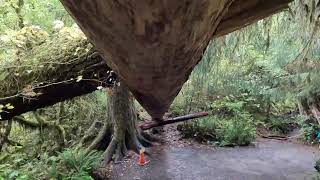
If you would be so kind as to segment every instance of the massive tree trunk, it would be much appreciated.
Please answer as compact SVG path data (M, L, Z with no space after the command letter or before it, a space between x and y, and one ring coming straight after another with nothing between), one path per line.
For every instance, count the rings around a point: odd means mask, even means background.
M119 86L114 87L111 94L108 98L108 112L109 120L113 122L113 135L109 145L104 154L104 163L108 163L112 158L115 154L115 161L119 161L126 154L127 150L132 150L136 152L140 152L138 151L145 146L151 145L151 143L142 133L137 127L136 120L137 122L137 115L135 109L134 103L134 99L126 85L123 83Z
M286 7L291 0L192 0L163 0L159 1L141 0L137 1L121 0L60 0L74 18L87 36L108 61L108 65L120 76L140 103L154 119L161 119L189 76L195 66L201 59L201 57L211 39L231 32L253 23L274 13Z

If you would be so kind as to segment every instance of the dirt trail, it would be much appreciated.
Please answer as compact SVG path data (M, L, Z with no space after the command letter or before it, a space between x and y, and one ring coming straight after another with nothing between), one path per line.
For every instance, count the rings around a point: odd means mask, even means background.
M210 148L202 146L186 146L182 147L170 143L164 146L159 146L151 148L152 156L147 158L151 162L144 167L137 166L138 157L134 155L130 158L119 164L114 165L111 179L118 180L295 180L312 179L316 173L313 167L316 158L320 156L319 149L294 143L274 140L258 139L254 146L247 147L225 148Z

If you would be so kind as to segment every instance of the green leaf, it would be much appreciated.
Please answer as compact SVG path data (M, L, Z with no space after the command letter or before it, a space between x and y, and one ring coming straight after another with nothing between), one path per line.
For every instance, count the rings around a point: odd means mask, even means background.
M14 106L11 105L11 103L7 103L9 104L6 104L6 108L10 110L15 108L14 107Z

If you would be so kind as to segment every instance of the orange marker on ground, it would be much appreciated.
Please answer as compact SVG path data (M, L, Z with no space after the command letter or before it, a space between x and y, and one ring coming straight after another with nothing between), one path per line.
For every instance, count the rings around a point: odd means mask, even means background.
M140 152L139 160L138 165L143 166L150 162L151 161L146 161L145 158L144 154L145 150L146 149L141 149Z

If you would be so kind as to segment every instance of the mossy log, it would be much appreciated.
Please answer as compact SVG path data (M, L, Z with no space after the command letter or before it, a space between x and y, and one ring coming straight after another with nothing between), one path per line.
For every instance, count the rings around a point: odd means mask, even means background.
M22 114L26 112L33 111L37 109L49 106L59 102L96 91L99 86L105 87L109 85L108 82L108 78L111 74L107 72L110 70L103 60L98 56L89 60L85 60L76 64L68 65L70 67L65 69L65 71L61 71L61 76L57 77L56 81L52 81L49 83L40 83L33 86L31 84L29 89L23 89L22 91L7 97L0 98L0 104L5 105L10 103L13 107L13 109L6 109L4 106L3 112L0 113L2 120L6 120L10 119L15 116ZM72 79L77 76L81 72L82 80Z
M19 54L14 61L10 60L0 63L0 79L2 80L0 86L0 114L1 120L8 120L15 116L44 107L50 106L56 103L92 92L103 87L113 86L116 81L116 76L98 53L94 51L93 47L79 29L73 28L60 30L61 32L45 40L39 45L29 48L18 50ZM28 28L20 30L37 33L34 29Z

